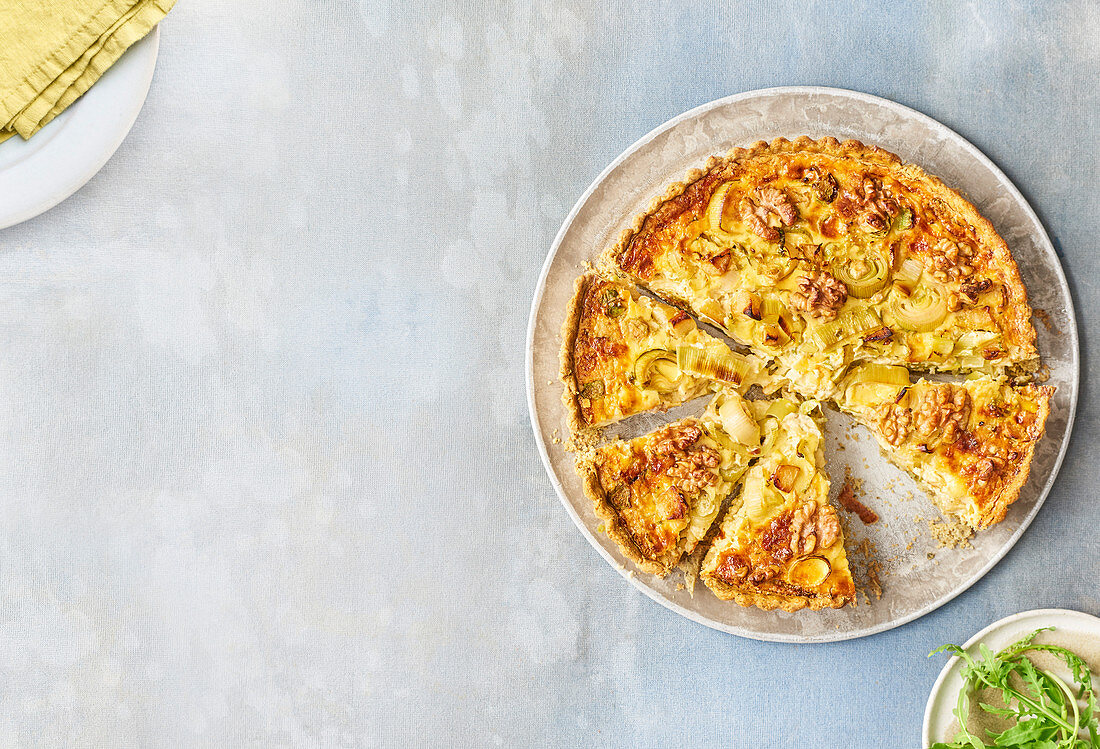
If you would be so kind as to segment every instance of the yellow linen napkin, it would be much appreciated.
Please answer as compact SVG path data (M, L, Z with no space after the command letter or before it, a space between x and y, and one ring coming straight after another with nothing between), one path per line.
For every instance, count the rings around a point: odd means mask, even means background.
M0 81L0 142L17 133L27 139L49 122L87 90L131 45L142 38L169 12L176 0L0 0Z

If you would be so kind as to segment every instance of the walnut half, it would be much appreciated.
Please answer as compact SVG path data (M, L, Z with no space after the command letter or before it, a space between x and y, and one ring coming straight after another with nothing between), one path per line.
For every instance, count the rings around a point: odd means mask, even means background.
M818 505L813 501L798 508L792 515L790 549L797 556L809 554L820 548L827 548L835 543L840 534L840 523L834 509L828 505Z
M785 193L775 187L765 187L754 190L752 197L743 198L739 206L740 217L753 233L768 241L778 241L782 235L778 228L772 226L774 216L782 226L790 226L798 219L798 212Z
M809 273L799 280L796 291L791 296L793 306L817 318L828 320L834 319L847 299L848 291L844 283L826 271L818 271Z

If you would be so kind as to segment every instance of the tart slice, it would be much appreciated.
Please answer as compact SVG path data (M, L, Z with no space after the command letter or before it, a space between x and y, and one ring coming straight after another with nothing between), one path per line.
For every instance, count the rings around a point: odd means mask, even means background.
M986 375L973 375L959 383L921 381L911 384L906 369L871 364L857 368L847 378L839 406L869 428L878 440L887 459L912 474L945 514L958 518L977 529L1002 521L1010 505L1016 500L1028 477L1036 443L1042 437L1054 388L1032 385L1014 387Z
M720 599L768 610L779 608L789 611L841 607L854 596L855 589L846 557L842 527L836 512L828 501L829 481L823 469L822 434L817 421L809 414L818 406L810 400L800 405L785 399L753 403L764 437L760 458L746 473L740 495L726 515L701 567L701 578Z
M764 363L755 356L735 354L722 342L698 329L693 319L685 312L639 294L637 288L591 274L580 277L563 332L562 379L566 386L564 397L573 431L606 425L638 412L675 406L728 384L745 389L760 378Z
M835 397L835 376L854 360L913 366L923 370L1004 372L1009 367L1033 368L1038 358L1027 295L1008 247L987 220L966 200L935 177L883 150L855 141L800 138L737 148L670 188L605 257L610 266L665 299L686 306L760 354L779 361L795 390L809 398Z
M703 417L683 419L629 441L618 440L594 449L589 455L579 457L577 465L588 496L593 500L597 515L605 522L604 531L642 571L664 576L686 555L692 553L711 527L725 498L739 479L753 456L749 443L760 441L746 404L733 388L718 393Z

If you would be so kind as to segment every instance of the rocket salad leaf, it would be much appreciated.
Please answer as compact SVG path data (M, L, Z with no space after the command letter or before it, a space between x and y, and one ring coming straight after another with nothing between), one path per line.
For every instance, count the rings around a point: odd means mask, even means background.
M965 683L959 695L955 712L961 730L952 743L934 743L930 749L982 749L997 747L1020 749L1100 749L1100 730L1096 694L1093 688L1088 663L1071 651L1058 646L1035 643L1035 638L1048 628L1041 628L995 654L984 644L979 645L979 657L975 658L958 645L948 644L934 650L929 656L942 652L953 653L965 662L961 674ZM965 725L970 711L970 692L989 688L1000 692L1004 707L978 703L985 712L1015 721L1014 725L999 734L989 731L984 739L969 731ZM1064 661L1078 687L1076 691L1056 674L1038 667L1026 657L1028 652L1047 652Z

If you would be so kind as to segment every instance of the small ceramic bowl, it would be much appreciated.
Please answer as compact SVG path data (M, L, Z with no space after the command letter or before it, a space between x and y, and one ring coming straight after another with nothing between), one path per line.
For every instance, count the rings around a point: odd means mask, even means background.
M1076 611L1060 609L1037 609L1012 615L993 623L970 638L962 647L976 657L979 652L979 644L983 643L996 652L1039 628L1054 627L1055 631L1042 633L1036 641L1044 643L1059 645L1075 652L1087 661L1094 673L1100 672L1100 618ZM960 674L964 662L958 656L950 658L934 684L926 706L923 724L922 746L927 747L938 741L951 742L958 729L958 723L953 711L956 707L958 695L964 684Z

